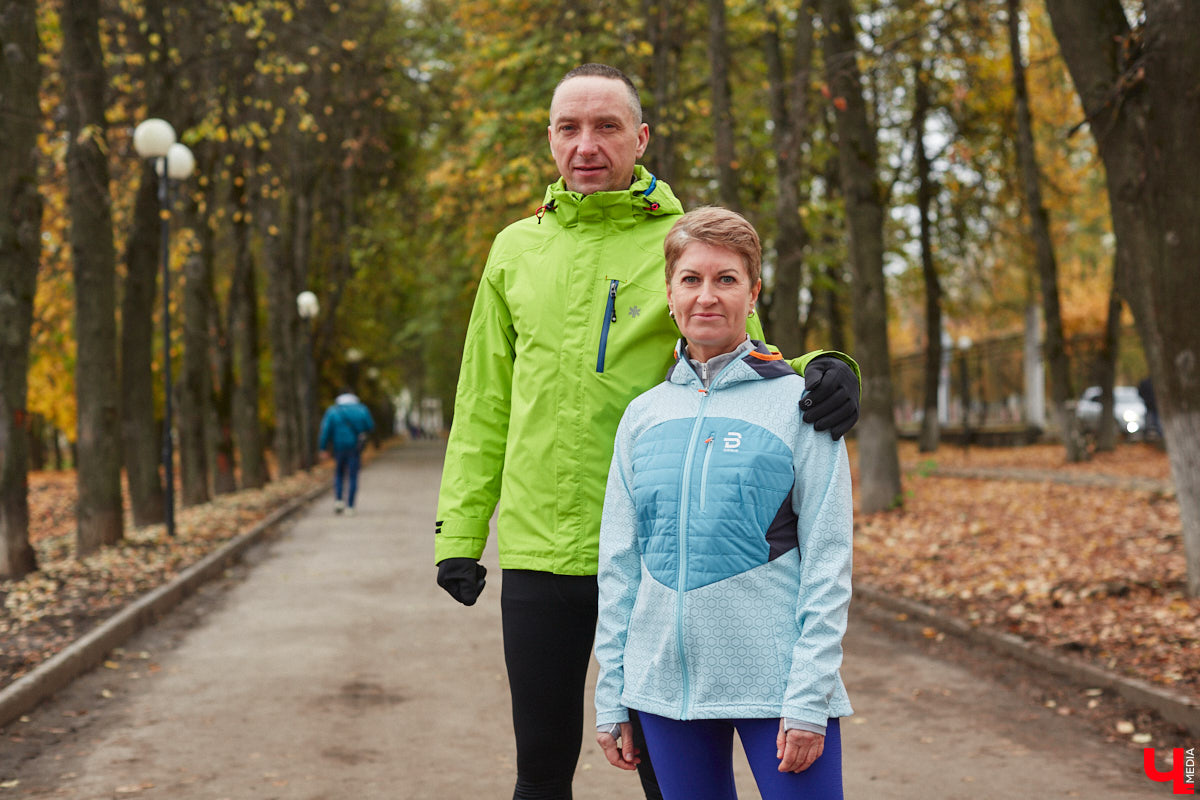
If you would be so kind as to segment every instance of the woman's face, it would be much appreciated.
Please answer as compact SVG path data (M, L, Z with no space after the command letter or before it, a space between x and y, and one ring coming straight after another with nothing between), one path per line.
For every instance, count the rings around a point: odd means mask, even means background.
M746 320L758 297L761 281L751 285L746 267L741 256L730 250L699 242L691 242L684 250L676 263L674 273L667 283L668 302L680 330L687 341L690 358L702 361L733 350L745 339Z

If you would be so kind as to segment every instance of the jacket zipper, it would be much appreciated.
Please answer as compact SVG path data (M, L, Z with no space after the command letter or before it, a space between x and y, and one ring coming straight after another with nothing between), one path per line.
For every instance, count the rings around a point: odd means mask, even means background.
M676 621L677 652L680 664L683 692L681 700L680 720L688 719L687 712L690 701L690 683L684 645L684 604L687 582L687 537L690 500L689 493L690 479L699 429L704 417L704 411L710 396L706 393L702 396L697 414L689 440L688 448L685 456L680 499L679 544L677 588L678 594Z
M735 363L736 359L721 369L706 390L702 390L701 400L689 439L688 449L685 455L680 497L679 542L679 561L677 581L676 639L683 689L679 719L686 720L690 698L690 682L684 645L683 629L685 589L687 585L687 536L690 498L689 493L690 478L700 427L704 420L705 409L713 393L720 375ZM702 474L701 501L703 505L706 482L708 456L711 452L711 444L715 437L715 433L706 443L708 448Z
M713 444L715 437L715 433L710 433L705 441L706 449L703 464L700 491L700 512L705 511L706 505L707 487L709 472L709 466L713 448Z
M608 298L605 310L599 346L596 372L604 373L606 350L610 324L616 323L616 298L619 280L614 279L610 281Z

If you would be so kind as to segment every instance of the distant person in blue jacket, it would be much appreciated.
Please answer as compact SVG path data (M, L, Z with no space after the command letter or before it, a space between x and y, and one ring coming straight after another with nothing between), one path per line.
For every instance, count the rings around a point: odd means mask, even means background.
M840 719L853 713L839 672L851 590L852 511L850 474L845 445L801 423L797 408L806 403L805 382L781 357L747 336L745 324L761 288L761 246L755 230L740 214L708 207L681 216L664 240L669 309L683 335L665 381L631 401L619 425L601 519L599 558L599 617L594 650L600 665L595 694L598 742L612 765L633 770L642 756L633 740L630 711L637 711L665 800L736 800L732 766L733 734L737 731L763 800L842 800Z
M343 389L323 417L319 438L319 450L331 452L336 463L334 484L335 498L335 513L341 514L344 509L349 516L354 514L361 454L368 435L374 428L374 422L368 408L348 389ZM343 503L343 488L345 484L346 498Z

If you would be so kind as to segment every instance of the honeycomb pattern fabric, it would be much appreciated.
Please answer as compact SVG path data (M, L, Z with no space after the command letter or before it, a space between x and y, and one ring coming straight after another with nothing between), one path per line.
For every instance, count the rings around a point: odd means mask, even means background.
M595 650L601 667L596 692L597 724L626 721L629 707L676 719L789 717L818 724L853 713L839 673L850 593L852 508L846 446L800 422L798 404L805 384L787 365L750 356L729 363L705 393L692 367L681 358L664 383L633 400L619 425L605 500L600 535L600 612Z

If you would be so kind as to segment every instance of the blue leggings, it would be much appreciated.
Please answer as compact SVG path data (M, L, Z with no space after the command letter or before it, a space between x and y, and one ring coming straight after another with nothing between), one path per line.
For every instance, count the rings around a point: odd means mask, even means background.
M335 474L335 499L341 500L343 496L343 482L347 482L346 495L346 503L349 508L354 508L357 490L358 473L360 466L360 452L357 448L350 450L337 450L334 454L336 463Z
M839 719L829 719L823 753L806 771L798 773L779 773L776 742L779 729L779 719L693 720L678 721L639 711L648 749L653 755L654 768L665 800L737 800L732 760L734 730L738 733L763 800L843 800Z

